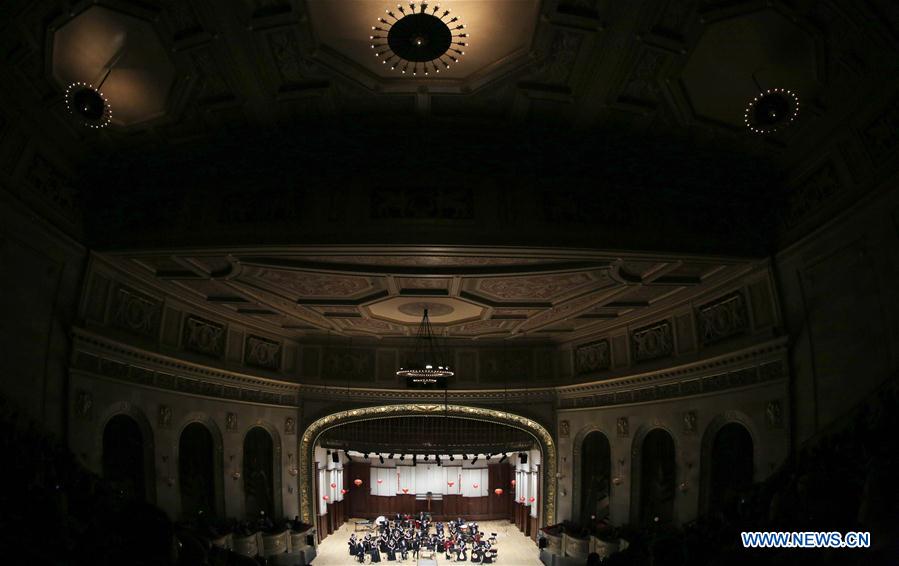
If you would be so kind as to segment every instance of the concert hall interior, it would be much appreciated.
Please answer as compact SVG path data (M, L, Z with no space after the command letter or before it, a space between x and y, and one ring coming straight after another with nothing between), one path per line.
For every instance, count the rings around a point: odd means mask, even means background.
M70 566L348 566L361 563L654 566L889 563L899 554L897 422L899 407L899 2L890 0L342 0L5 0L0 3L0 463L0 562ZM743 533L869 533L865 548L753 548Z

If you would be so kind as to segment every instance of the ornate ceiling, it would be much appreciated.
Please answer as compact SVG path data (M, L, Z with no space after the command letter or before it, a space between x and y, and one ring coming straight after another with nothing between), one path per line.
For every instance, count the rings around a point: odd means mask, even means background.
M875 186L876 172L895 151L895 87L890 66L899 49L899 20L895 3L887 0L645 0L629 2L606 0L447 0L471 28L472 40L464 62L447 78L399 78L378 68L367 47L371 21L386 3L375 0L106 0L99 2L56 0L8 0L0 13L0 75L7 87L0 95L0 179L79 238L82 217L88 234L106 231L108 217L83 213L110 206L110 215L132 223L133 206L171 223L202 208L228 207L220 214L235 222L260 214L244 203L256 185L286 184L326 166L331 187L348 175L355 184L407 169L394 163L420 160L441 181L459 173L454 147L496 160L468 169L498 186L521 183L508 177L508 170L553 177L555 195L573 184L594 195L601 188L600 205L581 206L576 197L566 210L545 206L548 214L567 219L585 217L615 226L607 216L647 216L654 225L662 215L672 224L686 213L669 205L675 200L692 210L709 210L724 201L755 194L757 208L778 216L775 230L756 217L765 232L781 231L779 244L824 222ZM122 38L128 54L110 76L110 100L119 121L98 133L78 127L64 109L64 83L75 78L92 81L107 52ZM763 139L742 126L744 108L760 88L790 88L800 95L802 113L795 125ZM282 164L301 163L300 171L279 172L278 164L252 167L256 180L233 173L224 158L213 168L204 149L211 144L268 150L286 145L272 136L290 140L289 151L276 154ZM149 211L147 204L128 202L132 182L149 194L171 188L188 201L175 213ZM77 51L61 51L80 20L90 14L109 16ZM660 188L643 203L619 202L646 189L643 169L650 169ZM736 159L692 162L688 159L710 148L730 152ZM768 166L779 173L739 187L746 171ZM553 131L550 150L514 133ZM602 161L610 148L562 135L571 131L585 132L611 146L613 159ZM615 249L659 249L669 236L631 247L629 234ZM666 182L715 185L702 191L664 190ZM215 190L193 194L194 175L210 178ZM271 214L289 215L296 204L270 200ZM178 236L181 244L189 245L206 235L206 227ZM133 244L124 230L102 245L112 248ZM667 173L666 151L685 169ZM509 123L517 128L501 136L484 136ZM614 179L616 163L626 163L624 178ZM133 164L157 164L130 176ZM335 137L324 151L316 145L327 135ZM689 218L691 228L709 221L705 218ZM373 151L378 164L361 161ZM725 226L735 220L715 213ZM449 148L433 146L438 135Z
M525 337L544 340L565 341L663 309L745 274L756 263L732 258L611 255L572 250L409 250L391 255L383 249L332 249L326 256L322 250L260 251L105 254L114 265L180 301L189 301L220 316L286 336L336 335L384 338L414 336L425 307L437 332L449 338L478 339Z

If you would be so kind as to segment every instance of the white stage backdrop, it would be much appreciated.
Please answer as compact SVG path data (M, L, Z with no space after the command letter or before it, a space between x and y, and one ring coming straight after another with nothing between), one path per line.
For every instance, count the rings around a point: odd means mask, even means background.
M478 497L487 496L489 492L487 468L473 469L463 469L459 466L438 466L434 464L419 464L415 466L379 467L371 466L370 471L370 491L371 495L388 496L403 494L403 488L408 489L408 494L425 494L430 492L434 495L460 494L465 497ZM449 482L454 483L450 487Z

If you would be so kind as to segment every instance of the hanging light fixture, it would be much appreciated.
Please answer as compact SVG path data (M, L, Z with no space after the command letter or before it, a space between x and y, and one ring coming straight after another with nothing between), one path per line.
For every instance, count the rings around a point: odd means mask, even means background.
M797 94L790 90L782 88L763 88L757 76L760 69L751 74L754 83L759 92L748 104L744 112L744 124L753 132L759 134L770 134L786 127L794 121L799 115L799 100Z
M407 9L403 4L398 4L395 12L389 9L385 10L387 17L378 18L378 24L372 27L371 48L375 51L375 55L393 70L399 70L403 74L415 76L419 74L427 75L449 69L452 64L459 63L468 43L469 34L465 31L465 26L457 16L451 15L451 9L442 9L438 4L431 7L428 2L410 2Z
M417 332L416 345L411 363L399 369L395 374L400 377L405 377L413 385L427 385L436 384L439 380L452 377L454 373L447 362L446 355L437 339L433 334L431 327L427 307L423 312L423 316Z

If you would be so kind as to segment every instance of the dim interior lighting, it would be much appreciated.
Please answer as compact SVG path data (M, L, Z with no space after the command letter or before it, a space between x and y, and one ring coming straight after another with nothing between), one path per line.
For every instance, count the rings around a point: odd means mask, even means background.
M403 75L411 67L411 76L417 76L419 71L428 76L431 70L438 74L441 68L450 69L450 61L457 64L464 53L461 48L469 45L469 35L459 17L452 14L450 9L442 9L439 4L432 5L427 1L396 5L396 10L385 9L386 17L379 18L369 37L372 49L376 51L376 56L383 59L383 63L390 63L393 71L399 64Z
M422 319L417 332L416 343L411 362L406 366L401 367L395 374L400 377L405 377L413 383L418 384L435 384L441 378L452 377L454 373L446 361L448 357L438 339L433 335L427 307L423 311Z
M744 112L744 124L753 132L759 134L768 134L773 133L790 125L799 115L799 98L793 91L781 88L774 88L762 91L749 102Z
M94 129L100 129L108 126L111 121L112 112L107 97L99 90L99 86L95 88L91 83L76 82L69 85L65 92L65 105L70 114L76 116L82 125Z

